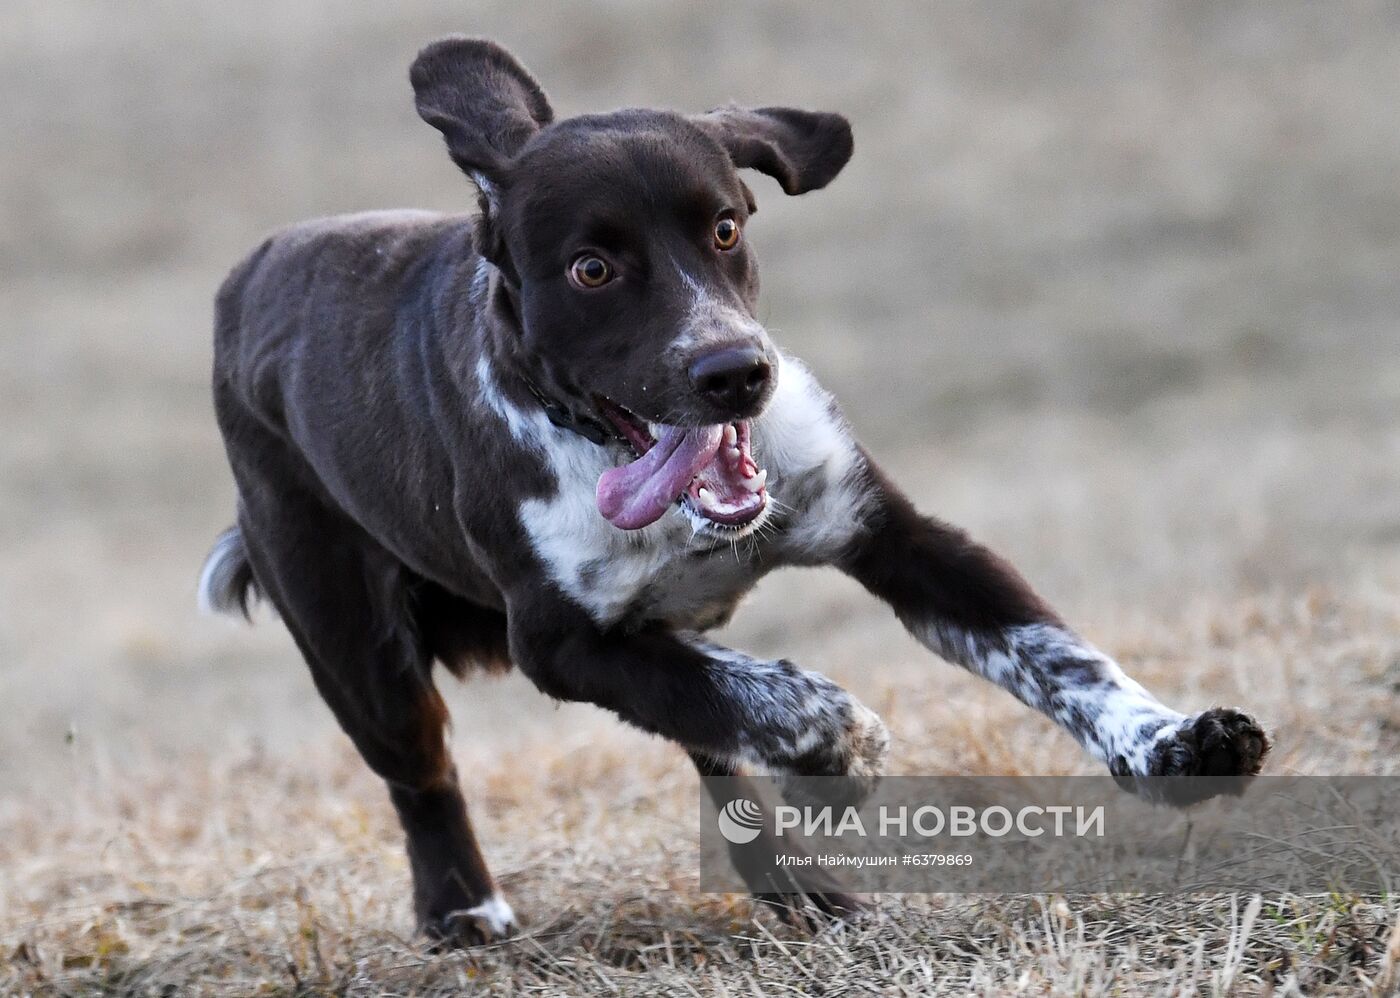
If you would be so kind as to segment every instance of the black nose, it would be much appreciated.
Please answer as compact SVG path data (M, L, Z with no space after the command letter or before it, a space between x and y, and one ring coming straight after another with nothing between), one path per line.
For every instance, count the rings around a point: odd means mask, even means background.
M764 352L754 346L724 348L699 357L690 365L689 374L693 387L709 401L723 410L739 415L748 415L762 399L771 381L771 367Z

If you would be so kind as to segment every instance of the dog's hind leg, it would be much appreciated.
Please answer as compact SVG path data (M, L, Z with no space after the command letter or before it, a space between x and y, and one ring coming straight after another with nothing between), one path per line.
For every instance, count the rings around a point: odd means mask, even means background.
M804 868L800 879L791 875L795 866L775 866L773 857L779 854L798 855L800 851L789 842L780 841L770 833L766 821L763 830L751 843L729 843L730 860L756 901L772 910L787 923L817 929L823 920L839 920L859 914L866 907L858 898L844 891L836 879L819 868ZM689 754L702 779L705 791L719 810L737 795L760 801L763 796L756 792L742 792L739 788L748 785L733 762L694 752Z
M415 907L421 930L437 941L468 944L497 939L513 931L514 916L495 888L472 831L455 768L445 744L446 708L432 680L431 630L415 619L417 579L364 535L358 527L295 483L300 479L265 451L253 462L233 461L240 492L240 531L258 588L276 607L310 667L317 688L368 765L385 780L403 828L413 876Z

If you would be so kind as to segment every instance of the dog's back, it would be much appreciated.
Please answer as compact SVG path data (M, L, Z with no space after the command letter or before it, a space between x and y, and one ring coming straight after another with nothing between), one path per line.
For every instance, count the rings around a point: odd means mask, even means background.
M436 263L472 267L471 220L422 211L405 210L360 213L310 220L275 232L230 272L215 298L215 404L236 399L271 425L287 426L285 392L304 374L302 366L365 358L366 353L381 348L394 323L394 310L415 277L423 279ZM435 251L434 242L451 244ZM448 261L448 249L460 255Z
M217 417L232 464L264 465L273 457L324 505L342 513L407 564L431 577L471 569L471 565L431 565L432 552L449 546L423 534L424 514L452 494L456 472L432 430L443 413L442 397L462 395L460 377L472 376L472 336L443 337L437 327L472 326L477 261L470 218L415 211L388 211L333 217L296 225L274 234L230 273L216 299L213 392ZM463 442L468 449L487 444L468 435Z

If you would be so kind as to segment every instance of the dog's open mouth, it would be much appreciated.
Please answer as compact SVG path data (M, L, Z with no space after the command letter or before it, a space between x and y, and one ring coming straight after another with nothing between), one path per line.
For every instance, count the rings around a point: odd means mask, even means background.
M656 521L678 500L701 518L720 527L741 528L757 519L768 503L766 488L767 471L759 469L750 452L750 430L747 421L696 427L682 427L659 424L649 425L617 404L603 398L598 406L638 454L636 461L605 471L599 478L596 494L598 509L609 522L622 529L639 529Z

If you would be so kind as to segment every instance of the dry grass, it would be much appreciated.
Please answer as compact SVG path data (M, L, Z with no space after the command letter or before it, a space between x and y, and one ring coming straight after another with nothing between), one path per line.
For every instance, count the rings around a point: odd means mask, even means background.
M642 102L700 109L729 99L843 109L855 122L856 158L829 191L789 200L761 179L752 237L764 262L764 321L839 394L863 437L914 496L1008 554L1082 629L1173 705L1247 704L1277 733L1276 772L1396 772L1400 751L1400 377L1394 276L1400 272L1400 22L1377 2L908 4L711 3L463 4L151 3L136 9L70 0L6 0L0 17L0 632L0 991L46 993L429 993L443 991L750 994L975 991L1032 993L1384 992L1400 984L1397 903L1353 898L882 898L871 922L809 940L695 887L696 787L678 753L583 707L552 708L515 675L450 691L460 761L490 861L527 926L522 939L484 952L433 957L412 945L405 861L383 792L348 754L280 626L243 629L193 615L193 580L207 542L229 521L234 499L207 401L209 298L226 268L268 228L319 213L391 206L462 207L470 198L432 133L412 115L404 67L423 40L461 29L500 37L535 67L562 114ZM896 772L1069 773L1088 765L1062 734L971 678L929 661L854 585L829 574L795 573L762 584L725 639L827 672L881 711L896 736Z
M411 939L401 839L381 790L348 749L328 746L291 760L259 752L145 765L135 774L109 769L77 748L62 794L9 815L0 830L0 953L7 955L0 990L40 993L433 994L468 988L499 994L838 994L990 991L1038 994L1209 993L1389 993L1400 948L1400 903L1364 897L881 897L868 921L808 937L754 912L742 898L699 894L696 886L698 786L679 752L605 723L589 724L562 737L535 737L507 760L465 743L457 749L489 857L526 927L518 940L470 954L429 955ZM1396 673L1377 674L1371 662L1400 662L1400 622L1393 604L1371 603L1360 588L1345 595L1317 591L1304 599L1256 599L1212 615L1124 631L1122 643L1150 683L1180 697L1179 656L1203 663L1197 680L1230 691L1231 675L1251 677L1249 700L1279 732L1278 771L1394 770L1397 756ZM895 663L873 689L900 736L895 766L900 771L1058 772L1082 768L1076 751L1044 723L955 673L951 685L914 682L929 666L911 658ZM1359 730L1359 716L1383 721Z

